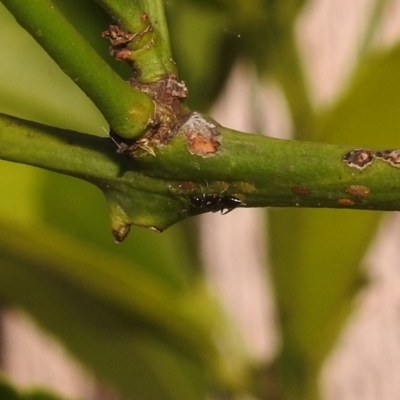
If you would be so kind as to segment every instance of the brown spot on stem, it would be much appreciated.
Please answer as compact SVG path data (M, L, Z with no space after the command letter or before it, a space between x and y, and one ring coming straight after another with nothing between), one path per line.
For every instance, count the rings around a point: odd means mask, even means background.
M355 203L355 202L349 199L342 198L338 200L338 204L341 206L346 207L352 207Z
M291 188L291 191L295 194L301 196L307 196L311 194L311 189L308 188L303 186L295 186Z
M184 134L189 152L194 155L198 155L202 157L207 157L214 156L217 152L220 146L220 138L221 134L216 124L209 119L207 119L201 114L197 112L191 112L186 118L185 122L180 126L179 131Z
M119 60L129 60L132 56L131 50L135 50L149 46L152 41L152 37L150 37L143 44L142 39L145 35L153 30L152 26L149 24L145 27L143 31L134 33L130 32L115 24L111 24L108 30L102 32L102 37L109 39L111 45L110 49L110 54L114 57ZM147 15L143 14L141 17L141 22L143 23L147 21Z
M385 162L386 162L395 167L400 168L400 150L391 149L393 150L389 150L377 151L375 155L377 157L376 158L380 159Z
M129 60L131 57L132 56L132 52L128 49L121 49L123 50L116 51L112 53L112 57L113 56L118 60Z
M356 168L360 170L362 170L366 168L370 165L371 165L374 159L374 155L373 155L372 151L365 149L355 149L343 155L343 160L349 167Z
M215 153L218 149L218 143L214 141L212 137L203 136L199 136L196 134L188 136L189 146L191 153L197 154L205 156Z
M370 192L370 191L367 187L359 185L351 185L346 189L346 193L350 194L352 196L358 198L366 198L369 196Z
M110 40L112 46L116 47L117 46L125 45L131 41L135 35L135 34L128 32L121 28L117 25L111 24L108 30L102 32L102 37L106 38Z
M143 13L140 18L140 20L142 23L148 20L148 15L145 13Z
M183 181L178 184L178 188L183 190L186 191L193 191L195 188L196 187L194 183L190 181Z
M255 191L256 189L257 188L253 185L247 182L236 182L232 185L236 188L235 189L241 192L247 193L251 193Z

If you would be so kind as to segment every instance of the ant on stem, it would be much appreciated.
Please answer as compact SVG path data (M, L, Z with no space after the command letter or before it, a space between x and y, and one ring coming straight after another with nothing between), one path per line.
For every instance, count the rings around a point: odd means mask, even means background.
M215 212L221 211L221 214L224 215L230 212L236 208L243 205L243 202L239 199L233 196L228 195L216 194L209 194L203 193L200 195L193 195L189 196L189 201L192 207L201 210Z
M227 189L227 187L219 194L214 194L206 193L202 190L202 194L192 194L184 197L189 201L190 205L193 209L201 210L207 212L212 212L214 213L220 211L223 216L236 208L244 205L243 201L236 197L229 195L224 194Z

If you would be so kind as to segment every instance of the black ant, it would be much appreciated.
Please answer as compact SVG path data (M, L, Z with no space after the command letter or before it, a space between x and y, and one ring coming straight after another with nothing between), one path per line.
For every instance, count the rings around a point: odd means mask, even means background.
M227 189L226 187L221 193L217 194L211 194L202 192L201 194L197 194L185 195L184 196L189 202L190 206L194 209L205 212L212 212L214 213L220 211L223 216L236 208L245 205L243 201L236 197L229 195L224 195L224 193ZM187 190L194 190L195 185L191 182L182 182L178 187ZM169 186L170 190L175 192L177 190L170 185ZM186 212L188 210L182 210Z
M209 194L203 193L200 195L192 195L188 197L190 203L192 207L201 210L215 212L221 211L221 214L224 215L244 204L241 200L233 196L227 195L227 196L219 194Z

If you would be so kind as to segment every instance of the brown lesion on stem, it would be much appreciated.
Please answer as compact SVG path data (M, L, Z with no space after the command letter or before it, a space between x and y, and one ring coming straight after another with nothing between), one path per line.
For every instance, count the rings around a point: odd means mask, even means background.
M302 186L293 186L291 189L292 193L293 193L299 196L309 196L312 192L313 191L309 188Z
M111 133L112 137L119 147L118 153L127 153L133 157L138 157L144 154L148 154L155 155L155 149L160 146L165 145L170 141L176 132L175 126L183 124L180 122L184 116L189 113L189 109L185 106L184 101L188 96L188 89L183 81L179 81L176 75L170 74L154 82L143 83L138 78L140 74L135 65L134 52L153 45L154 41L153 28L147 15L143 14L140 20L144 28L140 32L132 33L117 25L111 25L107 31L103 32L102 36L108 38L111 43L110 52L112 56L120 60L124 60L128 62L134 72L133 77L129 80L129 84L150 96L155 104L155 115L143 137L138 140L127 141L117 137L115 134Z
M375 155L376 158L388 163L392 166L398 168L400 168L400 150L396 149L391 149L389 150L377 151Z
M369 196L370 192L370 191L367 187L360 185L352 185L347 188L346 188L345 192L356 198L366 198Z
M341 198L339 199L338 200L338 204L343 207L351 207L355 205L355 202L349 199L345 198Z
M144 26L143 30L139 32L133 33L126 30L116 24L111 24L108 30L102 32L102 37L109 39L111 45L109 50L111 56L115 57L118 60L124 60L129 62L132 67L134 62L134 52L140 49L153 44L154 40L153 29L146 14L143 14L141 20Z
M204 158L214 156L218 151L221 144L222 136L217 123L197 112L191 112L181 121L181 125L177 129L183 134L185 138L188 150L191 154L200 156Z
M126 140L118 139L114 133L112 137L118 145L120 153L127 153L135 158L145 155L150 154L154 156L157 148L167 145L173 137L179 133L184 135L187 145L188 150L191 154L203 157L209 157L216 154L221 144L222 137L219 124L209 118L197 112L191 112L187 107L184 102L188 95L188 89L183 81L179 81L176 75L171 74L155 82L143 83L134 78L130 79L129 83L133 86L151 97L155 105L155 117L151 122L147 131L140 139L128 142Z
M360 170L363 170L372 164L374 160L380 160L387 163L392 166L396 168L400 168L400 149L391 149L385 150L373 151L366 149L355 149L348 152L343 156L343 160L349 167L356 168Z
M374 155L372 151L367 149L355 149L346 153L343 157L343 161L350 167L358 169L363 170L372 164L374 160Z

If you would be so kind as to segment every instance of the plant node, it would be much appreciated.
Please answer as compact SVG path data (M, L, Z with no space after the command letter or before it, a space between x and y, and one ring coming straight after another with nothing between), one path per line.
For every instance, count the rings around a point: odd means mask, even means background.
M178 81L176 76L172 74L155 82L149 83L141 83L134 79L130 79L130 84L150 96L155 104L155 116L148 130L143 137L138 140L128 143L122 142L118 144L119 152L128 153L133 157L140 156L140 149L150 154L155 155L154 151L157 147L165 145L173 138L176 132L176 127L181 125L180 121L189 113L189 109L185 106L183 102L188 96L188 91L183 81Z
M148 22L146 27L142 31L134 33L128 31L115 24L111 24L108 30L102 32L102 37L109 39L111 45L109 50L111 56L115 57L118 60L125 60L129 62L133 68L134 58L133 52L149 46L154 41L152 25ZM148 21L148 18L140 20L144 22Z

